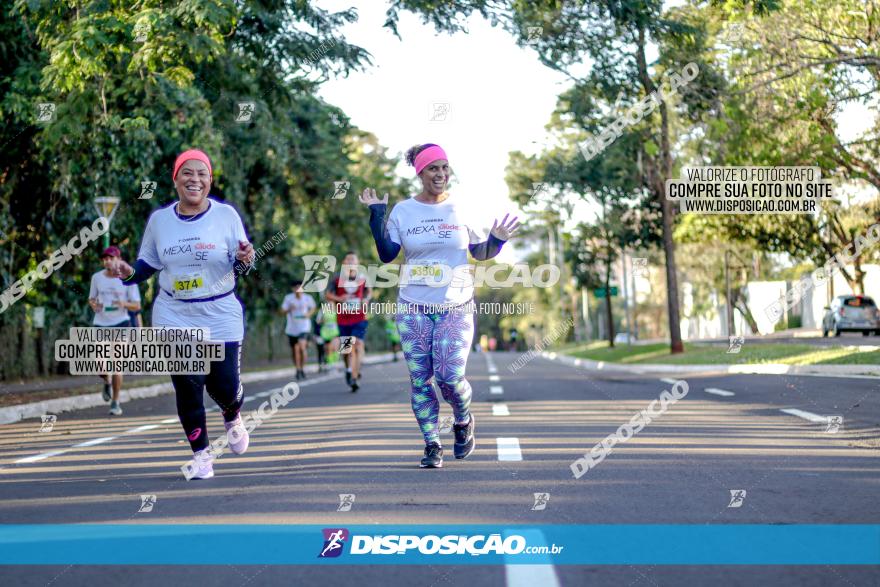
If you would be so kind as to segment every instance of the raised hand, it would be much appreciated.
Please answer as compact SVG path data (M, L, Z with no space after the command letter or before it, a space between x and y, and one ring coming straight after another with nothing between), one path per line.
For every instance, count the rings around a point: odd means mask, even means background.
M516 217L508 221L509 214L506 214L499 226L497 218L494 222L490 233L500 240L506 241L510 239L516 231L520 225Z
M251 264L255 257L255 252L252 244L246 241L239 241L239 248L237 251L235 256L237 260L247 264Z
M134 269L124 260L118 257L112 257L109 262L109 266L108 268L113 277L124 279L130 276L134 273Z
M389 198L389 194L385 192L383 199L380 200L377 196L375 189L370 188L366 188L363 192L359 197L359 201L367 206L375 204L383 204L387 205Z

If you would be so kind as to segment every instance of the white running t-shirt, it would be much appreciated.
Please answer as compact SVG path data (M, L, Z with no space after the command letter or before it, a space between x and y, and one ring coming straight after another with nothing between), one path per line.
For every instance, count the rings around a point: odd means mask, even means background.
M401 245L404 253L405 263L400 269L400 297L403 301L421 304L464 304L473 298L473 278L469 273L463 280L460 268L468 266L468 245L485 241L488 237L488 229L473 209L457 196L451 195L440 204L426 204L411 198L395 205L388 218L388 232L390 240Z
M130 319L128 312L125 308L120 308L113 305L116 301L131 302L141 302L138 285L125 286L120 278L108 277L103 269L92 276L89 293L89 299L97 299L102 308L94 314L93 326L114 326Z
M234 293L212 301L187 302L182 300L204 299L226 293L235 289L234 280L230 279L240 241L249 241L238 212L230 205L211 199L208 211L194 221L180 219L176 213L177 203L156 210L149 218L138 257L159 271L158 282L160 290L155 297L152 318L153 326L209 328L212 341L240 342L244 337L243 306Z
M286 312L286 323L285 334L292 336L298 336L311 331L311 325L310 318L306 315L317 306L314 300L308 293L301 293L301 297L298 299L295 293L291 293L284 297L282 305L282 310Z

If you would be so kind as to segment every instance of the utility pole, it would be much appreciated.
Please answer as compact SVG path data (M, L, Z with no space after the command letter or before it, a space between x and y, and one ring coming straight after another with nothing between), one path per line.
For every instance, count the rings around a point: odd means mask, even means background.
M733 320L731 289L729 271L729 259L730 251L725 249L724 260L725 286L726 288L726 319L728 336L735 336Z
M625 315L627 335L627 346L631 345L631 339L632 335L627 283L628 283L626 262L627 254L626 249L623 247L621 256L622 274L622 284ZM610 292L608 292L609 298L610 296Z

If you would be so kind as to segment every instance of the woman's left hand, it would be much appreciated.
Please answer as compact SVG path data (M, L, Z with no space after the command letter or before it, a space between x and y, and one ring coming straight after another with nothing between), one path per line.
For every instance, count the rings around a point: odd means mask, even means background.
M235 256L237 260L245 263L249 265L252 264L255 257L255 252L253 247L250 242L244 241L239 241L239 248Z
M504 241L509 240L513 235L520 225L516 217L508 221L509 214L506 214L499 226L497 218L494 222L490 233L498 239Z

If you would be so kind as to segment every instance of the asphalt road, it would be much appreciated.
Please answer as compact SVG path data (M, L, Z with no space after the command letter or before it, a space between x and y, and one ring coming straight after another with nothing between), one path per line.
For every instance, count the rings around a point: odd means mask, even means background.
M866 379L743 375L686 378L689 394L578 480L568 466L671 386L659 376L594 374L537 357L513 374L508 367L519 355L513 353L471 354L467 373L474 389L473 409L477 424L477 450L467 461L451 458L452 432L442 435L448 452L444 469L419 470L422 442L408 403L408 375L402 362L367 367L360 392L351 394L338 373L310 380L299 397L256 430L246 455L225 454L215 462L215 479L186 482L179 468L191 455L175 416L173 395L124 404L125 416L111 419L103 407L59 415L51 431L41 431L39 419L0 427L0 523L117 523L428 524L840 524L880 524L880 380ZM571 585L877 585L880 569L862 566L557 566L534 569L512 566L311 566L199 565L199 549L234 545L193 545L191 566L0 566L0 583L7 585L385 585ZM253 409L286 380L246 386L247 409ZM522 460L500 461L496 438L517 438ZM351 511L338 512L339 494L355 494ZM210 435L223 428L218 412L209 414ZM550 494L545 510L533 510L537 492ZM157 496L151 512L140 512L143 494ZM747 491L740 507L730 507L732 490ZM440 419L451 414L444 403Z

